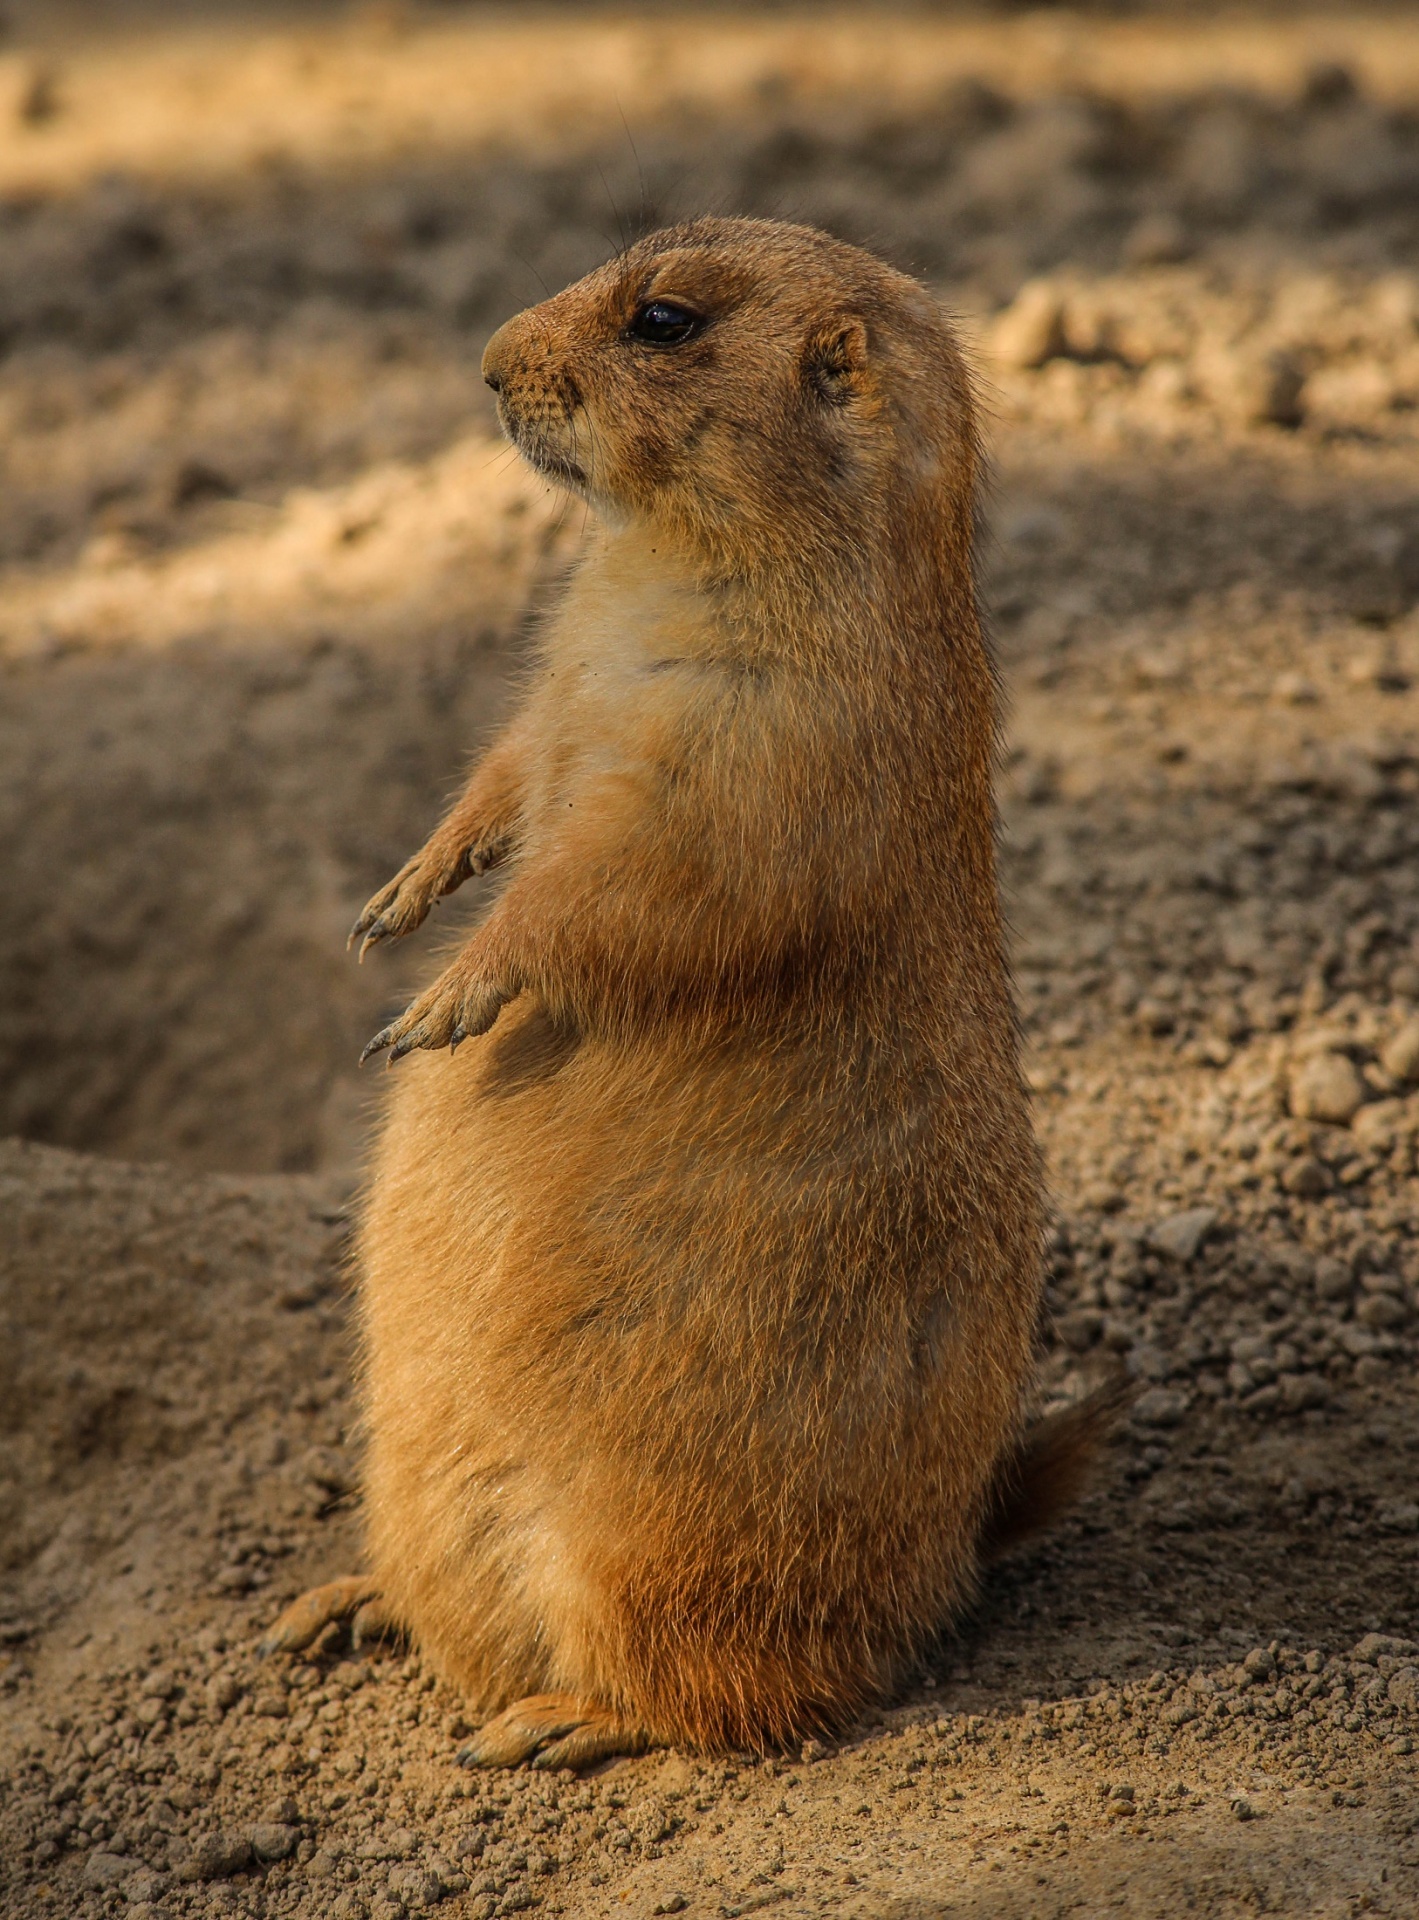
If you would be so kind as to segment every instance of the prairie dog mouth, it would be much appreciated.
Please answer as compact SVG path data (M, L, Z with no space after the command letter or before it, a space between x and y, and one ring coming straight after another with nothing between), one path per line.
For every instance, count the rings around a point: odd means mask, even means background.
M586 486L586 474L582 468L568 457L542 444L532 442L525 438L513 436L519 450L533 467L551 479L580 488Z
M562 484L583 488L588 480L585 470L562 446L556 444L540 426L533 426L522 420L500 394L498 402L499 417L504 430L510 440L530 465L547 477Z

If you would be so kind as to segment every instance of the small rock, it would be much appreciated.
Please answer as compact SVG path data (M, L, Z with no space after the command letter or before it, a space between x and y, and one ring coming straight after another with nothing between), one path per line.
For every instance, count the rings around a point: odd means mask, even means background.
M1056 1324L1059 1338L1071 1352L1084 1353L1094 1346L1102 1336L1104 1328L1104 1315L1096 1309L1083 1308L1061 1315Z
M1356 1318L1366 1326L1378 1330L1394 1330L1404 1325L1408 1319L1408 1310L1403 1300L1391 1294L1378 1292L1367 1295L1356 1308Z
M1242 1663L1244 1671L1253 1679L1267 1679L1276 1672L1276 1663L1274 1655L1267 1648L1256 1648L1247 1654Z
M1419 1716L1419 1668L1412 1666L1403 1666L1390 1675L1387 1690L1389 1700L1399 1711Z
M1376 1336L1355 1324L1341 1327L1337 1336L1340 1347L1353 1358L1358 1359L1371 1356L1376 1352L1378 1343Z
M390 1874L389 1889L394 1896L416 1912L434 1907L443 1899L445 1890L439 1876L421 1867L401 1867Z
M1156 1386L1141 1394L1133 1404L1132 1415L1137 1424L1148 1427L1169 1428L1178 1425L1185 1417L1188 1402L1185 1394Z
M224 1712L234 1705L241 1696L243 1689L233 1676L226 1674L217 1674L209 1683L207 1689L207 1699L215 1711Z
M261 1818L263 1822L281 1826L292 1826L298 1824L300 1817L297 1803L289 1796L281 1796L268 1803L262 1812Z
M1238 1401L1239 1408L1247 1412L1257 1414L1267 1414L1280 1409L1282 1399L1280 1386L1273 1382L1258 1388Z
M1279 1391L1281 1410L1287 1413L1297 1413L1328 1404L1329 1394L1325 1383L1317 1374L1288 1373L1279 1374L1276 1384Z
M141 1866L123 1882L123 1894L131 1910L134 1906L156 1901L162 1894L167 1882L167 1876Z
M1419 1080L1419 1019L1412 1019L1399 1029L1380 1053L1380 1063L1392 1079L1403 1082Z
M214 1585L221 1593L246 1593L264 1583L261 1569L244 1563L236 1563L223 1568L215 1575Z
M1372 1665L1385 1656L1397 1657L1415 1654L1419 1649L1415 1642L1397 1636L1376 1632L1370 1632L1363 1636L1352 1649L1351 1659L1364 1664Z
M1319 1297L1326 1300L1338 1300L1348 1298L1353 1289L1353 1271L1347 1263L1334 1256L1322 1256L1315 1264L1315 1288Z
M1292 1116L1338 1125L1348 1125L1368 1097L1365 1084L1353 1062L1343 1053L1319 1052L1299 1066L1292 1077L1289 1103Z
M137 1863L122 1856L100 1850L91 1853L86 1864L84 1876L85 1884L91 1888L104 1889L115 1887L136 1871Z
M1251 1801L1243 1795L1233 1795L1230 1803L1233 1816L1240 1821L1249 1821L1257 1817L1256 1810Z
M1065 350L1064 301L1060 290L1047 281L1028 282L1020 291L1012 305L997 318L991 333L991 345L995 357L1003 367L1022 370L1036 368Z
M289 1712L289 1704L284 1694L273 1690L268 1690L257 1694L252 1701L252 1712L258 1716L274 1718L286 1717Z
M243 1835L213 1833L201 1836L195 1840L188 1856L178 1867L176 1877L185 1883L227 1878L248 1868L252 1860L252 1848L249 1840Z
M1260 1383L1268 1382L1275 1377L1276 1371L1271 1340L1267 1335L1249 1335L1237 1337L1231 1344L1230 1354L1233 1361L1248 1369L1254 1381Z
M1413 1124L1409 1103L1395 1099L1383 1099L1361 1109L1354 1117L1352 1130L1358 1146L1373 1151L1387 1151Z
M1303 392L1305 381L1304 371L1293 357L1281 350L1263 351L1241 347L1227 347L1201 352L1194 361L1194 371L1198 384L1221 411L1243 425L1299 426L1304 417Z
M1409 1534L1419 1533L1419 1502L1396 1499L1380 1503L1376 1508L1376 1522L1387 1531Z
M1154 1250L1172 1259L1185 1264L1194 1257L1207 1235L1215 1226L1220 1216L1214 1208L1200 1207L1178 1212L1155 1223L1147 1232L1146 1243Z
M1302 1199L1316 1199L1330 1190L1331 1176L1321 1162L1311 1156L1302 1156L1287 1167L1281 1178L1281 1185L1288 1194Z
M262 1822L253 1826L250 1832L250 1842L252 1850L258 1860L269 1863L287 1858L299 1842L300 1832L296 1826L282 1823Z

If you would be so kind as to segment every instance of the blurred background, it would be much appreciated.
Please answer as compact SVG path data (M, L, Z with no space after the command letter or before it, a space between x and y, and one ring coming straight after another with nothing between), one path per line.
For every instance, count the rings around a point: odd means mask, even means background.
M0 803L8 900L0 937L0 1132L199 1168L288 1171L353 1164L365 1124L358 1047L429 963L429 942L355 967L342 938L362 899L418 845L501 709L538 604L574 552L581 524L501 452L477 365L498 322L592 267L628 234L708 208L819 222L929 279L960 314L989 390L997 498L985 564L1011 700L1007 860L1042 1093L1097 1045L1114 1065L1136 1044L1216 1067L1250 1036L1289 1030L1301 1002L1361 989L1393 1026L1419 985L1403 853L1413 781L1403 730L1419 574L1413 459L1419 386L1419 39L1411 8L950 7L315 5L6 0L0 71ZM1372 844L1386 876L1379 903L1353 877Z

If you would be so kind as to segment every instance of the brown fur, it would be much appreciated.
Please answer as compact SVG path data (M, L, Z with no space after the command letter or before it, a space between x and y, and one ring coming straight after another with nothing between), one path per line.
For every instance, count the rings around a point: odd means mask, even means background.
M1045 1416L1026 1432L997 1465L991 1499L984 1518L979 1544L980 1559L989 1563L1049 1526L1086 1488L1102 1446L1134 1399L1135 1387L1121 1373L1074 1404Z
M996 1482L1013 1473L1040 1293L1041 1190L1008 990L994 852L995 684L976 609L971 554L979 456L970 381L952 330L916 283L821 233L764 222L707 220L656 235L501 330L484 360L508 431L527 457L590 501L600 529L544 639L542 665L521 710L426 848L366 910L356 934L406 933L468 872L507 860L498 900L442 977L375 1044L407 1052L378 1151L361 1245L372 1582L433 1663L486 1713L536 1693L474 1757L579 1756L650 1740L763 1747L841 1723L886 1689L971 1592L986 1525L1004 1525ZM703 331L675 348L630 338L632 315L657 296L705 316ZM588 1745L548 1746L578 1724ZM452 1058L428 1051L479 1033Z

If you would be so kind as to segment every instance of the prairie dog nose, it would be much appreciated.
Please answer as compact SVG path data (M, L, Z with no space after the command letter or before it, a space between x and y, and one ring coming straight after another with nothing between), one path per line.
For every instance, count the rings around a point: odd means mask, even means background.
M493 336L486 347L481 363L481 372L486 384L496 393L501 391L503 384L508 340L509 326L506 322Z

